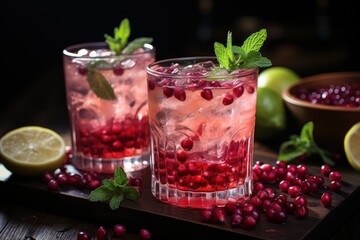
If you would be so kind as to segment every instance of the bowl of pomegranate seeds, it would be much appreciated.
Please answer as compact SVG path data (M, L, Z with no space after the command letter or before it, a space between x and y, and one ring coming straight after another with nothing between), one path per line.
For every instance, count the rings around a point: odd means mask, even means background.
M360 72L334 72L309 76L292 85L285 89L282 95L285 104L296 123L300 126L310 121L314 122L314 140L320 146L330 151L336 152L343 155L344 151L343 144L345 135L352 125L360 121Z

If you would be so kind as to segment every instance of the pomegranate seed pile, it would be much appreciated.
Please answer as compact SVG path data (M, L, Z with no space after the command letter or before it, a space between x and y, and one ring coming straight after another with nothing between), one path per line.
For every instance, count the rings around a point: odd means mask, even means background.
M294 96L300 99L310 102L310 103L327 105L343 107L350 108L360 108L360 84L352 83L341 85L331 84L326 87L315 89L300 88L294 95Z
M319 200L322 206L327 208L331 207L332 201L332 193L341 190L341 173L332 169L329 165L322 165L319 173L315 175L309 174L308 166L304 164L288 164L283 161L277 161L275 166L263 162L257 161L253 167L254 175L254 194L249 199L240 199L228 202L224 207L211 206L200 211L200 217L203 222L218 224L228 221L233 228L254 229L261 219L261 214L265 215L268 221L280 224L287 222L288 215L292 215L299 219L307 217L309 213L308 204L308 196L321 196ZM326 187L324 178L328 178L330 183Z

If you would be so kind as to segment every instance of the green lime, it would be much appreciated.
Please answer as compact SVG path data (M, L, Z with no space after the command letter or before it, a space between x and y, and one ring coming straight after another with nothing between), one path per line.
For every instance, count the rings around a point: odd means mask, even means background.
M275 92L270 89L266 88L259 87L257 95L256 111L255 140L269 140L277 137L286 127L286 116L285 107L282 98Z
M285 67L275 66L266 69L259 73L258 80L258 87L261 87L268 88L274 91L281 96L283 91L290 85L295 83L300 80L300 78L297 73L290 69Z

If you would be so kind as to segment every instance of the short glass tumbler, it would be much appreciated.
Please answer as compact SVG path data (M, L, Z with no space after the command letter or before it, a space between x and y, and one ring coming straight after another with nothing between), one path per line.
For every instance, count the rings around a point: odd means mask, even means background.
M164 60L149 65L147 69L148 77L148 95L151 144L150 151L151 186L153 195L159 200L182 207L205 208L211 205L223 206L231 199L237 199L250 196L252 189L252 172L255 118L256 108L258 68L230 72L216 68L218 64L216 58L208 57L195 57Z
M85 171L93 171L106 174L112 174L120 165L127 172L141 170L149 165L149 137L146 66L155 61L155 50L152 45L147 45L128 55L116 55L109 50L105 42L96 42L70 46L63 51L64 71L65 76L67 104L70 121L73 157L72 162L77 169Z

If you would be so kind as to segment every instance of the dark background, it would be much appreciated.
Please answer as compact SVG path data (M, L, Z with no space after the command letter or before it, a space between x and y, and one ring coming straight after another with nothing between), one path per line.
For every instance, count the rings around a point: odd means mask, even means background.
M133 0L103 1L25 1L7 1L2 3L0 19L1 20L2 62L0 105L0 134L12 128L30 124L48 126L58 129L67 127L67 117L62 60L62 50L69 45L93 41L104 41L104 33L113 34L113 28L117 26L123 18L129 18L132 30L130 40L137 37L154 37L153 43L157 50L157 59L201 55L213 55L213 45L215 41L225 43L227 31L233 31L233 43L239 46L248 35L263 28L268 29L268 39L262 49L263 55L271 59L274 66L283 66L291 68L302 77L314 74L337 71L358 71L360 66L359 53L359 41L355 36L359 35L359 26L355 1L316 0L300 1L265 1L211 0L161 1L137 1Z

